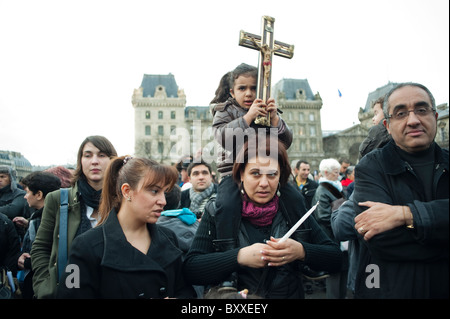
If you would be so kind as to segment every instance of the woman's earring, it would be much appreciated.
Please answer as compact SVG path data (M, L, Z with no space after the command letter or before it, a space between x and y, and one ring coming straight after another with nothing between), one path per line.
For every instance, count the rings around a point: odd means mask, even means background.
M279 198L281 194L280 191L280 183L278 183L278 186L276 194Z
M243 181L241 181L241 188L240 186L241 191L240 189L242 195L246 194L245 193L243 185Z
M130 201L131 203L131 197L127 197L127 201Z

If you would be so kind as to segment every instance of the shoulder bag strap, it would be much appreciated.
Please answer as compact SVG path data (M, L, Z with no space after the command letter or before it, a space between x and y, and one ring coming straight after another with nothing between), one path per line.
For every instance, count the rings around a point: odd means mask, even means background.
M66 265L68 257L67 244L68 220L68 188L61 188L60 193L60 199L61 203L60 210L59 234L58 253L58 280L60 279L65 270Z

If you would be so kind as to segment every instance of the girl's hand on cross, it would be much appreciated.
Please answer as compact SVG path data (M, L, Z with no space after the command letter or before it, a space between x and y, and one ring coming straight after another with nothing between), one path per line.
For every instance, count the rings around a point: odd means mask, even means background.
M262 99L255 99L249 109L249 110L245 116L243 117L246 121L249 126L258 116L266 116L268 111L267 112L266 105Z
M268 101L266 111L270 113L270 119L272 128L273 127L277 127L279 122L279 117L277 113L277 104L276 106L275 101L273 98L269 98Z

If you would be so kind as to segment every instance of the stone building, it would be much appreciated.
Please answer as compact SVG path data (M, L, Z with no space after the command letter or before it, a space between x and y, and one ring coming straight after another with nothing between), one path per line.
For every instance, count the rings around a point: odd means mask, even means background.
M210 162L215 160L214 142L211 128L212 122L212 115L208 106L186 106L186 96L183 90L178 88L174 75L152 75L144 74L140 88L134 90L132 98L132 104L135 111L135 155L149 157L168 164L172 164L178 161L183 155L195 155L202 149L204 159ZM337 159L348 158L352 164L357 164L359 156L359 145L365 139L372 124L371 119L373 115L372 106L373 102L393 88L397 83L389 83L369 93L365 105L361 107L358 116L360 123L344 130L327 134L321 130L321 110L323 102L318 92L314 94L307 79L282 79L274 85L272 91L277 104L282 112L281 116L293 131L293 141L288 151L289 156L292 166L300 159L308 161L313 169L317 169L322 159L332 157ZM436 107L439 114L436 140L439 145L448 148L449 142L448 105L442 104Z
M164 75L152 75L144 74L141 86L133 91L132 104L135 110L135 156L146 156L168 164L173 164L184 155L190 154L195 155L201 148L206 156L213 160L216 158L212 149L214 144L211 127L212 123L212 115L208 106L186 106L186 97L184 91L179 89L172 74ZM312 166L317 167L324 155L322 144L322 136L320 112L322 105L322 100L317 92L314 96L307 80L289 79L283 79L274 86L273 92L278 105L283 112L282 117L293 130L294 140L288 151L290 158L293 163L300 159L304 159L310 162Z
M357 163L359 159L359 147L361 143L365 139L372 124L371 120L373 116L373 112L372 107L374 102L380 97L388 93L391 89L397 85L397 83L393 83L389 82L389 83L377 89L369 94L366 101L365 106L360 108L358 115L358 119L360 120L360 124L353 125L353 126L344 130L324 136L323 140L325 155L327 157L332 157L338 159L345 158L349 160L353 165Z
M293 141L288 151L289 158L292 166L295 166L296 162L301 159L310 163L311 168L317 168L324 157L321 122L321 117L320 113L323 103L319 93L313 94L307 79L283 79L275 84L272 92L277 104L282 111L282 117L292 130L293 134Z
M449 147L449 108L447 103L442 103L444 104L437 105L436 108L438 113L437 132L435 140L437 144L444 148L448 149Z
M167 164L174 164L181 156L194 154L201 148L211 141L211 134L207 133L212 123L212 116L208 107L186 106L186 98L184 90L178 88L174 75L154 75L144 74L141 86L133 91L132 104L135 110L135 155L149 157ZM203 136L208 141L200 141Z
M357 164L359 157L359 144L365 139L372 124L373 111L372 108L374 102L380 97L387 93L399 83L388 82L387 84L375 90L368 95L365 106L360 108L358 115L360 123L344 130L324 136L323 140L325 155L327 157L333 157L337 159L342 158L348 158L352 164ZM449 112L447 102L436 106L438 116L436 141L442 148L449 148L449 122L448 118Z
M12 151L6 151L0 150L0 165L4 165L9 166L16 170L17 179L18 181L22 178L28 175L32 170L32 165L21 153Z
M365 106L360 108L358 115L358 118L363 129L368 131L372 125L372 121L373 113L372 107L375 101L379 98L387 94L391 89L395 87L399 83L388 82L387 84L381 87L370 93L367 98Z

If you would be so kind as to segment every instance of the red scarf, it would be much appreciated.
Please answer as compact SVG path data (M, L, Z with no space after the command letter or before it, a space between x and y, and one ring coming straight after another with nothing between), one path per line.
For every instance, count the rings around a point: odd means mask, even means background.
M346 186L350 185L353 181L353 180L347 178L342 180L341 181L342 186Z
M242 217L248 219L253 225L258 226L266 226L271 225L274 218L278 210L278 206L279 200L278 196L274 196L272 200L262 206L257 206L254 202L250 200L246 194L243 197Z

